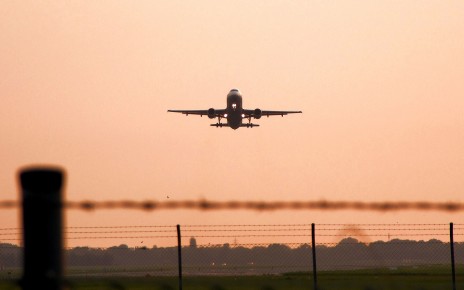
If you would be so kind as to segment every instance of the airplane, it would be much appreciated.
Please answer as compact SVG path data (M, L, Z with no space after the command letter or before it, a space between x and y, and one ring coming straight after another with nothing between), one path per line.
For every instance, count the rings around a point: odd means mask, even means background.
M276 111L262 110L257 108L253 110L242 108L242 93L237 89L231 89L227 96L227 109L217 109L211 108L207 110L168 110L168 112L172 112L185 114L186 116L191 115L199 115L201 116L206 115L211 119L218 118L218 123L212 124L209 126L222 127L229 127L235 130L241 127L253 128L260 125L251 123L251 118L259 119L263 116L283 116L288 114L301 113L303 111ZM221 119L227 119L227 123L221 123ZM248 119L248 123L242 123L243 119Z

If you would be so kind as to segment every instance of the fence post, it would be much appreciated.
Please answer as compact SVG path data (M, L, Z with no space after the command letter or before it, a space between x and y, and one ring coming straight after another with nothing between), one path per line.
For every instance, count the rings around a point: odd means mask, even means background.
M453 230L454 228L453 223L450 223L450 243L451 257L452 275L452 280L453 290L456 290L456 282L455 270L455 266L454 247L454 235Z
M178 272L179 278L178 276L179 282L179 290L182 290L182 254L181 250L182 246L181 241L181 233L180 226L178 223L177 227L177 231L178 247Z
M64 175L62 170L55 168L30 168L20 171L19 179L21 188L22 204L23 242L24 249L23 262L23 275L20 283L23 290L41 289L56 290L62 289L63 269L63 265L62 212L61 204L62 198L61 190L62 190Z
M316 290L318 289L317 282L317 277L316 258L316 252L315 233L315 225L313 222L311 225L312 247L312 253L313 271L313 289Z

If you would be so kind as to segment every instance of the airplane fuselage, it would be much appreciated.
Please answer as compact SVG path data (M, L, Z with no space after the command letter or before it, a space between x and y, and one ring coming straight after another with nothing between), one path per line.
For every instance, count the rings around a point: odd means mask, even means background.
M242 109L242 97L241 93L237 90L233 89L228 93L227 98L227 106L226 110L227 114L226 120L227 118L227 124L228 124L230 128L235 129L239 128L241 126L242 122Z

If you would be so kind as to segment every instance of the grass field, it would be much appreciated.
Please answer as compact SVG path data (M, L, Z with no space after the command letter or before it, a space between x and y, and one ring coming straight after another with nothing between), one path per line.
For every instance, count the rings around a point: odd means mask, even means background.
M348 271L325 271L318 274L318 290L385 290L389 289L398 290L440 290L453 289L449 267L435 266L428 267L389 269L356 270ZM189 276L183 278L183 289L190 290L230 290L234 289L245 290L273 290L283 289L294 290L313 289L313 280L309 273L288 273L280 275L238 276ZM68 279L69 289L93 290L102 289L132 289L143 290L147 289L168 290L180 289L177 277L127 277L111 276L113 277L72 278ZM18 289L12 281L1 279L0 284L1 289ZM464 276L460 277L458 273L464 273L464 268L459 267L457 273L457 289L462 288L464 284Z

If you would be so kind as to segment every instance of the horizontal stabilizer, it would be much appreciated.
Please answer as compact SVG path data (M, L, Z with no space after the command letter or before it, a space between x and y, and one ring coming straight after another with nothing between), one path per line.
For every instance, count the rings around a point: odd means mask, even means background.
M217 123L215 124L210 124L210 126L221 127L228 127L230 126L226 123Z
M246 123L245 124L241 124L241 127L245 127L249 128L258 127L259 125L260 124Z

